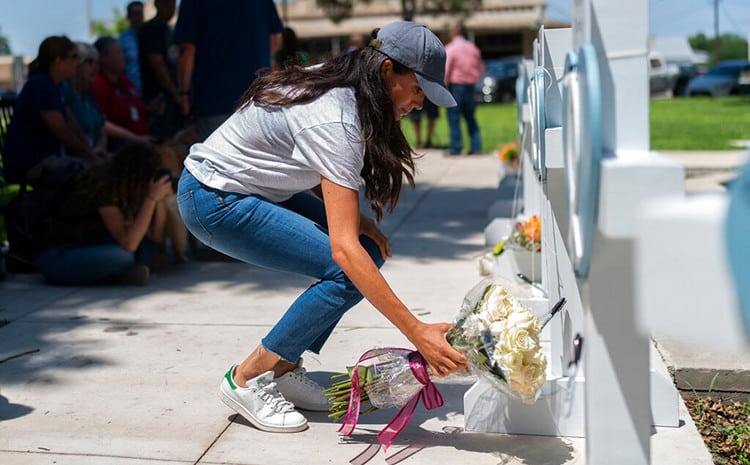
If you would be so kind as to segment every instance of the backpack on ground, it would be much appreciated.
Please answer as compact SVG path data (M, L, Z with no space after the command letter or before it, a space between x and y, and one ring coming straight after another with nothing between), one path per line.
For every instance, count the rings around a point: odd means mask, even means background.
M64 162L58 161L47 164L40 169L34 182L33 190L21 192L15 196L7 206L5 216L5 225L9 246L6 258L6 268L9 273L34 273L38 271L37 262L37 256L41 237L52 215L62 200L71 181L85 167L82 160L66 158Z

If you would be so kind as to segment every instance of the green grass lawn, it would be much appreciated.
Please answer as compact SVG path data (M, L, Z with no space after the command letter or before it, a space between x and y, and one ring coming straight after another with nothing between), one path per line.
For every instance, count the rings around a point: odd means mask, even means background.
M718 98L700 97L652 100L650 116L651 130L651 148L655 150L738 150L729 144L733 140L750 140L750 95Z
M653 99L650 103L651 147L655 150L738 150L729 144L731 140L750 140L750 95L741 97ZM482 152L490 152L500 146L517 138L517 108L514 102L506 104L495 103L477 105L477 118L482 133L483 145ZM447 120L444 109L440 109L440 118L436 122L433 144L447 148L449 140ZM412 125L408 119L404 119L401 124L407 138L412 144L415 140ZM463 121L465 150L468 144Z

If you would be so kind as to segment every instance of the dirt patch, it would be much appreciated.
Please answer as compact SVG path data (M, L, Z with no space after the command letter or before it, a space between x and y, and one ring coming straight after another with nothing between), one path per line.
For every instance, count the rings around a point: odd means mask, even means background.
M695 423L712 455L715 465L750 465L750 397L746 394L741 396L733 395L699 395L685 397L685 402Z

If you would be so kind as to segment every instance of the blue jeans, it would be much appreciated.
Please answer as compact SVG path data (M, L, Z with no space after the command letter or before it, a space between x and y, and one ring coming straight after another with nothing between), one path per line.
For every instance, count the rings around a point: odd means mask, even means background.
M466 120L467 128L470 140L470 153L481 153L481 137L479 127L476 121L475 114L476 104L474 100L474 86L469 84L449 84L449 89L457 103L456 107L446 109L448 119L450 134L450 146L449 150L450 154L460 154L463 148L463 144L460 121L461 116Z
M243 262L270 269L296 273L314 278L318 280L300 295L262 341L264 348L290 362L295 362L306 349L318 354L343 314L362 299L362 295L333 260L326 222L324 204L318 197L306 192L297 194L285 202L275 203L260 196L237 194L209 188L198 181L185 169L179 183L177 198L180 213L185 224L193 235L208 246ZM378 267L384 263L377 245L368 237L360 236L360 241Z
M50 248L40 251L37 258L37 262L40 273L48 283L58 285L71 285L75 286L105 283L116 278L134 264L141 264L151 266L158 244L145 237L134 254L125 249L111 239L95 245L68 245Z

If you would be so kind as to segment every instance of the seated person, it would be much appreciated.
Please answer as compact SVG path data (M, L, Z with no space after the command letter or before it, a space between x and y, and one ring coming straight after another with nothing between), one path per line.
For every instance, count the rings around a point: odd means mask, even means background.
M125 57L121 43L116 38L104 36L93 43L99 54L100 62L99 71L92 84L91 89L99 107L106 118L105 127L110 143L110 150L128 142L138 142L152 144L157 141L150 136L149 121L152 114L158 113L158 109L148 110L137 88L125 74ZM162 166L169 169L173 177L178 177L182 171L184 158L190 145L196 141L195 128L192 126L182 131L173 139L154 146L162 157ZM177 212L174 198L169 198L168 203L168 234L173 247L175 260L179 263L185 261L184 253L187 234Z
M4 141L3 161L6 180L12 183L35 184L43 165L53 157L60 157L65 152L87 162L93 162L99 158L90 144L70 127L66 117L66 112L61 98L60 85L63 80L72 78L75 74L77 65L77 46L65 36L52 36L46 38L40 45L37 58L29 65L30 76L20 93Z
M98 53L92 45L82 42L77 42L78 64L75 75L71 79L65 80L61 83L63 102L70 114L69 121L74 131L78 132L81 137L85 138L97 154L107 154L107 138L104 126L104 117L99 109L95 100L89 89L98 71Z
M47 226L42 234L37 262L40 272L48 283L60 285L84 285L113 282L141 285L145 284L149 276L149 268L160 243L164 240L166 210L163 200L174 193L170 175L159 175L159 154L146 144L129 144L121 148L110 161L89 167L68 183L52 212Z
M99 55L99 70L91 86L91 91L95 98L99 108L105 116L105 129L110 141L110 148L115 149L120 145L128 141L150 143L152 140L149 129L149 121L150 113L143 100L137 87L125 74L126 63L123 48L120 42L113 37L105 36L97 39L94 45Z

